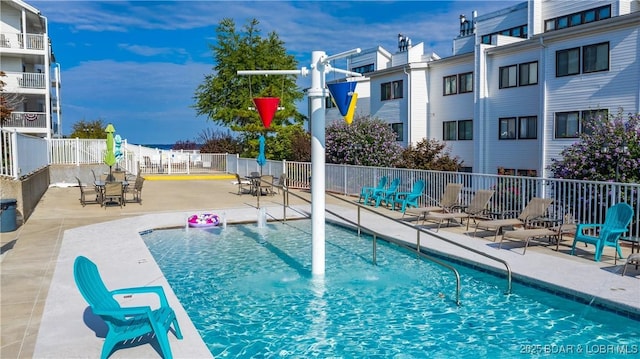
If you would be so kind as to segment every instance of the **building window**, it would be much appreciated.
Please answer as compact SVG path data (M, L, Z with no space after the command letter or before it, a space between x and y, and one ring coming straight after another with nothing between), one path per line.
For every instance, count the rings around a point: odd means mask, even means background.
M511 28L498 31L490 34L486 34L481 36L481 43L486 44L491 44L491 39L493 35L501 35L522 38L528 38L528 27L526 24Z
M583 23L582 17L582 13L575 13L577 14L572 14L569 18L569 26L575 26L579 25Z
M403 96L402 86L403 82L402 80L393 81L381 84L381 101L388 100L402 98Z
M463 121L458 121L458 140L473 140L473 121L471 120L461 120Z
M392 123L391 126L392 129L396 135L396 141L402 141L404 140L403 135L403 124L401 123Z
M457 94L457 75L450 75L452 76L448 76L444 77L444 88L443 92L445 96L450 95Z
M572 112L566 112L556 113L555 118L555 138L578 138L579 134L579 111L574 111Z
M596 11L595 9L591 9L584 12L584 17L583 19L584 23L588 23L592 22L596 20Z
M609 71L609 43L608 42L586 46L583 47L583 73L597 72L602 71Z
M517 176L530 177L537 177L537 170L527 169L518 169L517 172Z
M460 74L459 77L460 88L459 93L466 93L473 92L473 73L472 72L468 73Z
M597 20L601 20L606 19L611 17L611 6L609 5L596 9L597 15Z
M578 74L580 71L580 48L573 48L571 49L561 50L556 52L556 77L560 77L565 76Z
M456 140L457 138L457 122L455 121L448 121L443 123L443 140L447 141L448 140Z
M512 117L508 118L499 118L499 139L501 140L516 139L516 117Z
M607 5L598 8L594 8L571 14L545 20L545 31L550 31L576 26L583 24L606 19L611 18L611 5Z
M528 116L526 117L519 117L519 131L518 135L519 139L537 139L537 116Z
M519 65L519 74L520 72L519 81L519 86L533 85L538 83L538 62L531 62L529 63L524 63Z
M559 29L567 28L568 26L568 16L564 16L557 18L556 24L556 28Z
M370 72L372 72L375 70L374 65L375 64L369 64L365 65L352 68L352 70L350 71L356 72L362 74Z
M514 176L515 174L515 169L511 169L500 167L499 166L497 171L499 176L500 175L505 175Z
M545 20L545 31L550 31L555 30L555 19Z
M506 88L513 87L517 86L517 66L515 65L510 66L500 67L500 77L499 88Z
M593 122L593 120L599 118L608 119L608 109L599 109L597 110L586 110L581 112L580 129L581 133L593 134L592 126L586 125Z

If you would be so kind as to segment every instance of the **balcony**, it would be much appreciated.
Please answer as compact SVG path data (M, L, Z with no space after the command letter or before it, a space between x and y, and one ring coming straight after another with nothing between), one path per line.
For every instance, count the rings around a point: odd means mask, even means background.
M47 129L46 118L46 113L42 112L12 112L10 117L3 125L3 127L8 128L12 127L15 128L40 128Z
M16 49L37 50L45 50L45 42L43 34L27 34L25 35L21 33L2 33L0 36L0 48Z
M8 72L4 71L6 76L2 79L5 83L5 91L10 92L21 92L20 89L46 89L46 81L44 73L24 72Z

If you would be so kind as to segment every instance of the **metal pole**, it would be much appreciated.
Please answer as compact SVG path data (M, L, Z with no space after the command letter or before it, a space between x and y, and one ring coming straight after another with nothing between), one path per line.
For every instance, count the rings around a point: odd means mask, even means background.
M325 51L312 51L311 71L303 67L299 70L242 70L237 72L238 75L258 75L263 74L286 75L299 75L306 76L311 72L311 87L307 92L310 105L311 140L312 180L311 188L312 196L312 275L322 277L325 273L325 149L325 111L324 102L327 95L325 88L325 76L326 72L334 71L355 76L363 76L361 74L345 70L332 69L329 63L333 60L359 53L362 50L358 48L327 57Z
M324 78L324 65L322 62L326 55L324 51L312 51L311 87L308 91L308 96L310 100L311 120L311 146L312 178L311 182L312 202L312 276L324 276L325 270L325 126L324 99L325 99Z

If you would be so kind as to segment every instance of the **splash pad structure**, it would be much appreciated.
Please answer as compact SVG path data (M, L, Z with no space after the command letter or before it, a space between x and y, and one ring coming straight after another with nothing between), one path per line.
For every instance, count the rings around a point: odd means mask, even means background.
M340 73L352 76L361 77L360 73L334 68L330 65L331 61L343 58L360 53L360 47L334 55L329 56L323 51L313 51L310 70L304 67L298 70L242 70L237 72L238 75L294 75L307 76L311 73L311 88L307 91L307 95L310 100L311 122L311 151L312 173L311 185L312 219L312 276L325 276L325 192L326 188L325 181L325 97L329 96L326 86L326 74L331 72ZM266 124L263 118L263 123Z

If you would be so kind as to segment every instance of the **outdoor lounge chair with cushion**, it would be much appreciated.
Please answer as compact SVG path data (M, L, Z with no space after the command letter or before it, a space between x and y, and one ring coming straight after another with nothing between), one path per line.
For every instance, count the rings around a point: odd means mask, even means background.
M533 197L529 202L517 218L504 219L481 221L477 222L474 233L474 237L478 229L491 230L495 231L494 236L494 242L496 239L498 234L503 227L510 227L519 226L528 227L532 221L545 216L548 208L554 199Z
M423 207L408 209L402 214L409 214L416 215L419 219L430 212L451 212L455 206L459 205L458 200L463 185L458 183L448 183L443 194L442 195L440 201L438 201L432 198L427 198L428 202L426 207Z
M563 219L560 225L546 228L535 228L510 231L504 231L502 237L499 247L500 248L504 239L521 240L525 241L523 256L526 251L528 244L531 239L548 237L547 238L556 240L556 253L559 249L559 245L563 238L563 234L575 233L576 227L575 220L571 214L566 214Z
M605 246L615 247L617 255L622 259L622 254L619 242L620 236L627 231L634 212L632 207L625 203L618 203L607 210L605 217L605 222L602 224L578 224L572 246L571 255L574 255L577 242L582 242L595 245L595 254L594 258L596 262L600 261ZM585 233L585 230L590 230L589 234ZM617 261L617 257L614 255L615 261ZM596 234L592 234L595 229Z
M381 191L385 188L388 178L385 176L381 176L376 187L367 186L363 186L361 189L360 195L358 199L358 203L369 204L369 201L373 199L373 194L377 191Z
M417 180L414 184L411 192L397 192L393 198L390 202L391 210L395 210L397 206L401 207L399 209L404 213L407 208L411 206L418 207L418 200L423 194L425 186L425 180Z
M552 228L532 228L532 229L505 231L503 232L500 243L498 247L500 249L504 240L505 239L520 240L525 242L524 250L522 254L524 255L528 246L530 240L535 238L552 237L556 237L560 235L559 231Z
M80 292L89 305L93 313L103 319L108 328L102 349L101 358L105 359L111 354L117 344L124 341L132 342L136 339L146 335L151 335L156 337L164 358L172 358L170 346L167 333L172 325L176 337L182 340L182 334L173 310L169 305L162 286L139 287L111 290L107 289L94 262L83 256L79 256L75 259L74 268L74 279ZM116 295L148 294L156 294L159 300L159 307L153 310L150 306L128 307L122 307L114 297Z
M468 206L455 206L451 207L451 212L435 212L427 213L423 216L425 220L433 221L438 223L438 227L436 231L438 231L444 221L447 221L447 225L456 220L462 220L466 219L467 223L467 231L469 227L469 223L471 219L486 219L485 215L488 204L495 191L493 190L477 190L470 202ZM462 211L456 211L459 207Z
M373 197L373 201L375 201L375 206L378 208L383 201L387 206L395 195L399 187L400 183L400 178L395 178L390 184L388 188L381 190L374 190Z

